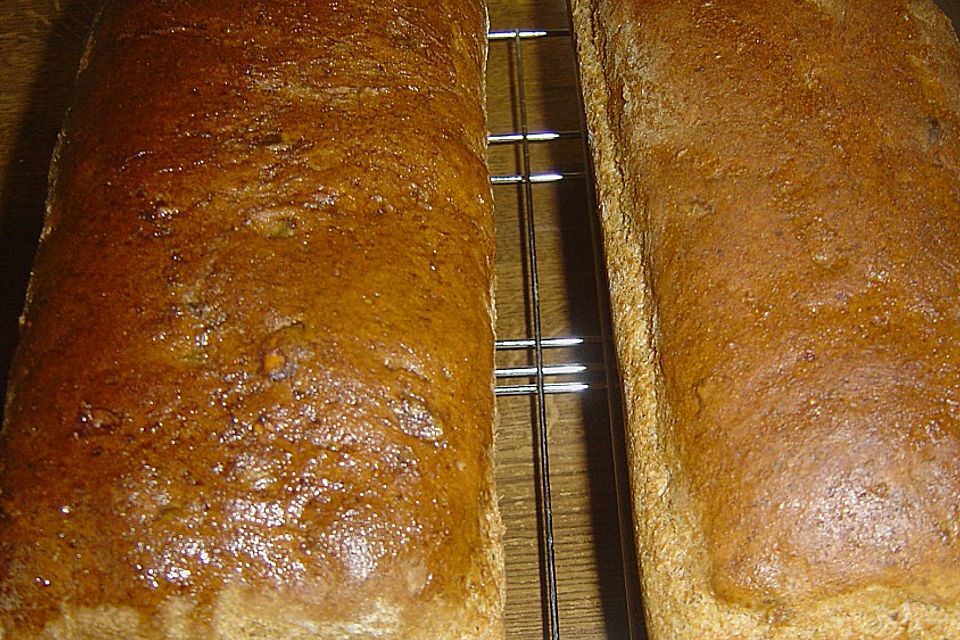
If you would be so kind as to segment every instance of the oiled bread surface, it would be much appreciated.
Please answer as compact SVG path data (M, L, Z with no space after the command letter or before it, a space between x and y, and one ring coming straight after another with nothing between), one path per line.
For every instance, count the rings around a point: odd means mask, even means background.
M492 474L492 213L484 144L483 83L486 17L480 1L325 2L192 2L108 1L98 21L55 161L50 201L10 386L2 443L2 518L0 522L0 638L493 638L501 634L502 571Z
M651 634L657 638L943 638L960 636L960 117L960 45L947 21L928 0L869 2L854 0L765 2L582 0L573 5L599 183L621 369L625 379L640 558Z

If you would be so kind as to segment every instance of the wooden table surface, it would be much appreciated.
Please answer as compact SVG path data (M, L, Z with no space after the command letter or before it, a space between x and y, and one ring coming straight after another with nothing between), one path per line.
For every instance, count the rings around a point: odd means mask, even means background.
M548 396L546 404L552 483L561 638L627 638L624 586L606 389L596 388L581 394ZM576 177L560 182L532 186L543 336L597 336L601 334L587 181ZM507 617L510 638L542 638L541 591L531 430L535 407L529 398L501 398L497 459L501 505L508 532L506 543L508 600ZM529 131L580 131L581 119L571 38L555 37L522 44L523 87ZM524 190L514 185L493 187L498 217L498 337L509 338L531 335L531 302L525 293L531 276L521 268L525 235L518 209L523 211ZM488 81L488 126L493 134L520 129L516 42L491 42ZM564 0L543 0L539 3L505 2L491 4L491 29L567 29L568 19ZM580 138L536 145L530 149L532 173L584 171L584 149ZM591 365L585 379L602 386L604 369L602 345L591 344L581 348L548 353L546 362L579 362ZM523 158L515 147L492 148L489 155L493 174L521 174Z
M0 339L0 371L6 372L16 339L16 324L42 218L49 160L97 0L4 0L0 5L0 68L4 68L4 82L0 86ZM600 387L580 394L548 397L545 409L549 436L560 628L562 639L627 638L627 626L606 392L602 387L604 368L601 346L592 342L585 347L548 353L548 362L579 361L592 365L585 378ZM543 638L542 567L539 545L532 427L537 405L529 396L498 399L497 476L501 507L506 525L507 613L508 638ZM600 332L586 182L575 177L562 183L533 186L543 330L544 336L598 336ZM530 130L578 131L581 125L570 38L559 37L523 44L524 93ZM524 266L526 234L522 220L523 190L514 185L493 187L498 218L498 337L515 338L531 336L530 270ZM519 87L513 42L494 42L490 50L488 91L489 128L494 134L520 130ZM490 3L491 29L567 29L568 21L564 0L495 0ZM531 157L532 171L583 171L582 145L577 139L533 146ZM523 168L518 146L491 148L490 161L493 174L516 174ZM529 363L531 353L518 351L500 359L499 366Z

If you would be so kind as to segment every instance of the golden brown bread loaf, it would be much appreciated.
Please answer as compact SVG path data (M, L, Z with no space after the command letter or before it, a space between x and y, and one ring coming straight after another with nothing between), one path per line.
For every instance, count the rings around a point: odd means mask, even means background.
M502 638L502 558L491 459L493 421L492 208L485 158L483 95L486 17L480 0L217 2L113 0L99 17L55 160L48 214L31 284L6 407L0 524L0 638L82 639Z
M947 21L928 0L790 0L785 2L669 0L574 0L574 17L599 186L619 357L624 380L639 556L649 629L654 639L704 638L959 638L960 624L960 47Z

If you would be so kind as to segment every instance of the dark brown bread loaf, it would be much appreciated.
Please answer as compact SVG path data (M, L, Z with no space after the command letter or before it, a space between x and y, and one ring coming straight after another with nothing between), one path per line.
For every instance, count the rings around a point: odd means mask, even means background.
M0 637L77 639L342 638L501 638L502 565L491 461L493 419L492 214L485 154L483 95L486 14L480 1L410 0L392 3L299 0L280 2L111 1L99 18L55 161L47 221L34 271L6 407L0 529Z
M654 638L960 638L960 48L948 22L928 0L711 1L575 0L574 12L599 182L621 370L625 381L639 551L650 632Z

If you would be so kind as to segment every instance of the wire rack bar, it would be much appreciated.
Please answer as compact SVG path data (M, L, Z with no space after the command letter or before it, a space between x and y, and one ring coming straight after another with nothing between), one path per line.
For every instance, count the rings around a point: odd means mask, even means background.
M592 336L590 337L571 337L541 338L540 342L541 348L557 348L577 346L583 344L588 341L596 341L597 337ZM521 339L512 339L496 340L496 350L513 350L534 348L536 341L531 338L523 338Z
M590 177L589 153L581 112L581 128L577 131L529 130L527 112L523 51L523 44L537 38L558 37L572 38L570 30L514 30L489 33L490 41L503 41L512 48L513 74L519 129L488 135L488 145L516 145L523 162L519 173L491 177L492 185L514 185L520 189L521 200L520 215L524 231L525 265L527 272L526 289L532 337L497 340L497 352L527 351L532 363L496 368L496 396L529 396L533 401L533 432L537 505L537 531L540 555L542 633L545 640L560 640L560 625L558 583L554 530L546 399L547 395L577 393L592 389L607 389L608 404L619 400L610 371L609 329L601 318L601 336L544 337L542 332L540 287L535 226L534 185L556 183L566 180L584 180ZM531 149L533 145L573 139L580 141L584 155L584 169L575 171L550 171L534 173L531 168ZM581 346L602 343L602 363L566 361L556 364L544 365L544 351ZM599 249L594 249L594 274L599 286L602 279ZM584 377L598 366L605 368L602 376L593 375L589 384ZM633 607L628 603L628 623L634 635ZM588 183L588 210L592 221L593 202ZM594 245L599 248L597 230L591 227ZM621 542L626 545L622 532L625 512L621 510ZM598 300L602 297L599 287L596 293ZM628 597L632 588L627 584Z
M542 131L540 132L531 132L525 135L519 132L513 132L488 135L487 140L488 144L492 145L503 144L514 144L521 143L525 140L532 142L548 142L561 139L580 139L582 134L578 131Z
M529 133L526 100L523 49L523 37L518 30L514 35L513 50L517 81L524 180L523 185L524 200L523 215L526 231L532 313L534 346L534 358L536 370L536 413L535 434L539 504L541 552L543 556L543 578L546 595L544 604L545 630L551 640L560 640L559 613L550 467L546 410L546 384L544 378L543 336L542 331L536 238Z
M585 391L591 388L586 383L572 382L566 383L543 383L543 385L535 384L513 385L505 385L496 387L495 392L495 396L499 397L514 396L525 396L536 395L542 392L545 395L577 393ZM548 597L548 602L552 602L552 599ZM550 635L551 638L559 636Z
M520 40L533 39L547 37L570 37L570 29L553 29L551 30L513 30L493 31L488 33L488 39L492 41L505 40Z
M585 172L545 172L547 173L528 174L502 175L492 176L490 181L494 184L532 184L557 182L570 179L581 179L585 177Z
M571 363L572 364L552 365L544 366L542 370L544 376L549 376L572 375L586 371L586 365ZM534 367L514 367L510 368L498 368L496 371L496 376L505 378L518 377L531 377L537 375L537 369Z

